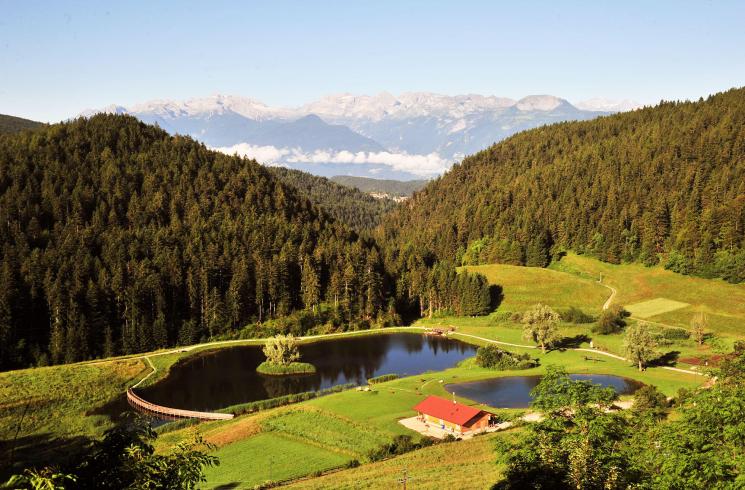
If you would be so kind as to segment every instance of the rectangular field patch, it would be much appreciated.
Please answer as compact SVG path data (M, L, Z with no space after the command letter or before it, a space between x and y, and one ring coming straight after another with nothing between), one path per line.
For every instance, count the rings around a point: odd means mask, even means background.
M625 309L630 312L632 316L642 318L648 318L680 309L689 306L689 304L665 298L657 298L650 300L641 302L626 306Z

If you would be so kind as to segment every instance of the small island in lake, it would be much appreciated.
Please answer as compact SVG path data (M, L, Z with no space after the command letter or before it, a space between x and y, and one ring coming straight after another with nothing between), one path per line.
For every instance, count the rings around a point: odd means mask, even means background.
M309 363L299 362L300 357L297 340L293 335L277 335L267 341L262 350L268 360L261 363L256 369L259 374L270 375L283 375L312 374L316 372L316 367Z

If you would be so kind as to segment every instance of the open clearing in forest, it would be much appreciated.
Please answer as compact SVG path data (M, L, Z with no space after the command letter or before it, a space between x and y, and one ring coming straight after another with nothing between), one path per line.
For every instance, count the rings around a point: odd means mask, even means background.
M602 275L604 283L616 288L618 292L614 303L626 306L661 298L687 304L687 306L647 316L648 320L690 329L690 322L695 313L702 312L707 315L711 331L741 339L745 338L745 284L731 284L719 279L707 279L679 274L666 270L662 266L649 267L639 264L609 264L590 257L569 253L558 262L551 265L554 270L573 274L579 277L597 280Z
M681 302L664 298L656 298L651 300L645 301L624 306L624 307L633 317L644 318L644 319L670 312L690 306L688 303Z
M538 303L544 303L556 309L563 309L571 307L580 307L588 311L599 313L604 303L610 294L609 290L591 279L544 268L527 267L497 264L466 266L461 268L470 272L477 272L484 275L491 284L499 285L502 289L503 299L500 305L500 311L522 311Z

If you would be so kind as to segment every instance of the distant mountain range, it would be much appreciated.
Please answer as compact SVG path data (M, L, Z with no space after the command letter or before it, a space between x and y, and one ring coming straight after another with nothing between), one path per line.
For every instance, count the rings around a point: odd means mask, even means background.
M346 175L406 180L436 177L464 157L523 130L561 121L582 120L639 107L635 102L592 99L574 105L563 99L548 95L532 95L519 100L492 96L472 95L449 96L429 93L405 93L399 96L383 93L375 96L362 96L347 94L329 96L297 108L270 107L251 98L219 95L182 101L153 101L128 107L114 106L83 112L84 117L100 112L131 114L145 122L155 123L169 132L189 135L214 148L255 158L261 163L286 166L325 176Z

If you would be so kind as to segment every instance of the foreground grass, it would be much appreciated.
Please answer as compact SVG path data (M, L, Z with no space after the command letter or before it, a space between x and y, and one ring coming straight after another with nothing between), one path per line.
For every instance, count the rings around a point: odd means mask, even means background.
M214 453L221 461L221 466L210 468L205 472L208 482L207 488L225 486L229 488L250 488L268 481L282 481L303 476L318 471L322 471L341 466L349 459L345 456L281 434L273 433L264 433L235 443L222 448ZM246 471L248 461L250 461L250 471Z
M404 471L410 479L410 488L425 489L456 488L461 489L487 489L501 478L501 468L495 461L495 442L497 438L503 438L507 434L493 434L455 443L439 444L383 461L333 473L325 476L299 481L288 486L298 490L323 489L365 489L369 488L378 489L398 488Z
M108 416L92 412L124 392L131 382L148 372L149 368L139 358L94 364L67 365L20 370L0 373L0 461L9 465L12 459L18 460L47 461L51 455L62 455L85 443L88 438L98 437L104 428L110 426Z
M470 361L443 371L398 379L374 385L371 391L350 390L301 403L231 420L200 424L197 428L206 439L219 447L216 454L223 461L220 467L209 472L207 488L230 484L240 487L250 487L270 479L278 481L314 474L344 465L355 459L364 464L358 469L339 472L321 479L302 482L307 488L323 488L331 482L340 482L335 488L342 488L357 477L367 482L402 469L393 461L402 461L399 457L387 462L371 464L367 456L370 450L390 441L398 434L407 434L417 440L421 437L398 424L398 419L415 415L412 407L430 394L449 396L445 387L449 384L505 376L541 375L549 364L561 364L571 373L608 374L631 378L658 386L665 394L674 395L681 387L693 388L701 384L706 378L655 368L640 372L628 363L610 358L598 361L588 360L585 353L573 351L553 351L543 354L537 349L510 349L528 352L539 359L540 366L529 370L511 371L494 371L481 368ZM475 457L473 479L466 470L455 472L456 461L451 468L445 459L430 462L431 467L419 463L420 458L453 458L454 453L464 457L471 451L470 443L458 442L451 445L453 449L430 448L404 456L412 458L410 471L421 471L421 485L425 488L447 474L439 465L452 470L460 488L479 488L482 483L495 481L499 473L492 453L487 466L485 449L484 455ZM160 450L192 435L193 428L166 433L160 441ZM521 409L505 410L493 410L508 418L526 411ZM284 450L291 451L303 451L303 457L285 457ZM472 327L485 337L490 334L482 327ZM458 398L462 403L479 406L471 400ZM270 460L272 468L271 479L267 469ZM447 455L439 451L454 451Z
M597 279L602 274L604 283L618 289L615 303L632 307L636 304L658 299L670 300L688 305L681 308L667 309L663 308L657 315L653 309L642 313L653 313L647 318L650 320L687 328L693 315L699 311L708 314L711 331L739 338L745 338L745 284L730 284L718 279L706 279L682 275L666 270L660 266L649 268L639 264L629 264L617 265L605 263L589 257L570 253L557 263L551 265L554 270L574 274L578 277Z

